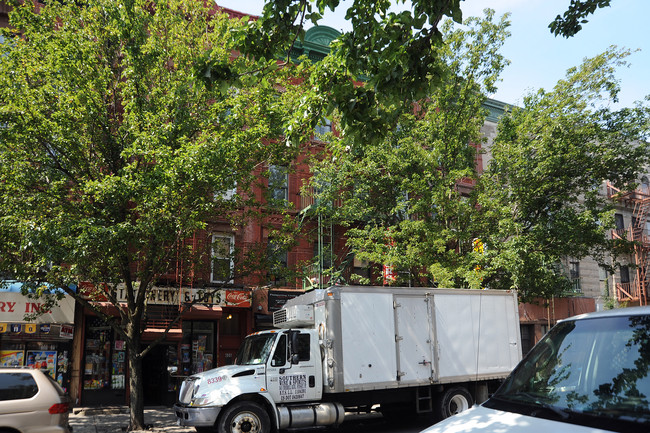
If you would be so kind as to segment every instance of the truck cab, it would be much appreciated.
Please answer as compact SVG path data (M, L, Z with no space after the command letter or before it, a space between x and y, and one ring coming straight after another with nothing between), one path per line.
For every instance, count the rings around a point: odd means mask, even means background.
M197 427L197 430L210 430L216 427L220 431L245 431L268 432L271 423L280 428L281 416L273 416L278 412L277 403L301 403L319 400L322 396L322 370L318 337L313 329L289 329L258 332L246 337L237 354L234 365L226 366L193 375L183 382L179 395L179 401L174 407L179 425Z

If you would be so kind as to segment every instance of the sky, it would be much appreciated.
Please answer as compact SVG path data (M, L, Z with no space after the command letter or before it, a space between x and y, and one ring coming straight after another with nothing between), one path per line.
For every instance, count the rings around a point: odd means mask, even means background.
M620 102L613 108L628 107L650 94L650 33L647 29L647 18L650 14L650 0L612 0L610 7L599 9L591 16L578 34L572 38L555 37L549 31L548 24L568 7L570 0L465 0L460 2L464 18L471 16L481 16L484 8L494 9L498 18L505 13L511 13L511 35L502 48L502 54L512 62L501 75L502 79L498 86L499 90L491 98L504 102L517 105L525 94L541 88L550 90L558 80L564 78L568 68L580 65L583 59L603 53L611 44L633 50L641 49L628 57L629 67L621 69L616 73L621 85ZM256 15L261 13L264 0L216 0L219 5L239 11ZM326 13L321 23L339 30L349 30L351 26L344 19L346 4L351 1L342 0L338 10L333 13Z

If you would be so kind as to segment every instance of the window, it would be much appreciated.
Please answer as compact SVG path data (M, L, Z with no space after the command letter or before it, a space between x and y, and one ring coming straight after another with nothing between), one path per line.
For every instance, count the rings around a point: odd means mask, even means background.
M630 282L629 271L629 270L628 266L621 266L620 271L620 279L621 283L625 284Z
M38 387L32 375L28 373L0 373L0 401L10 400L27 399L33 397L38 391Z
M647 176L643 176L641 179L641 189L644 194L650 194L650 181Z
M310 335L308 334L302 333L298 335L297 344L298 347L294 350L298 353L299 361L310 361Z
M285 366L287 359L287 352L286 335L281 335L273 355L271 363L271 366Z
M233 255L234 245L234 236L229 234L214 234L212 237L212 255L211 278L211 282L224 283L230 283L232 282L234 267Z
M274 165L270 165L269 168L269 185L268 187L270 199L277 200L288 200L288 171L286 167Z
M607 269L601 266L599 266L599 280L602 281L606 281L608 278L608 274Z
M234 184L232 187L225 190L215 192L214 197L216 198L214 199L231 200L237 193L237 182L234 182Z
M285 277L288 267L288 252L284 247L273 242L269 241L267 248L267 252L269 263L270 282L280 285L285 283Z
M569 264L569 268L570 278L572 281L572 290L575 292L581 292L580 279L580 263L577 261L570 261Z
M618 213L616 213L615 216L615 225L617 230L621 230L625 228L624 223L623 215Z
M316 136L327 134L332 132L332 125L331 120L327 119L328 118L323 118L320 123L316 126L315 131Z
M370 265L368 261L359 259L355 256L353 260L353 267L352 274L360 277L364 279L369 280L370 276ZM367 283L367 281L363 281L362 283Z

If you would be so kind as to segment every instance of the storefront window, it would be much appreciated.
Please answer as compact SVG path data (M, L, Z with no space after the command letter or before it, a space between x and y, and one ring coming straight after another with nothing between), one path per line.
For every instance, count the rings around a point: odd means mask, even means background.
M214 341L215 333L213 322L192 321L183 323L183 341L180 348L181 350L180 357L182 375L188 375L205 371L214 368L214 349L215 345Z
M114 333L110 326L106 325L98 318L89 318L89 325L86 329L85 342L85 355L83 373L84 373L83 386L84 390L124 390L126 386L126 347L124 341L114 338Z
M38 342L34 341L20 342L6 342L2 341L0 345L0 366L27 366L40 369L49 375L58 382L61 387L66 390L69 388L70 376L69 372L70 360L70 344L59 342Z

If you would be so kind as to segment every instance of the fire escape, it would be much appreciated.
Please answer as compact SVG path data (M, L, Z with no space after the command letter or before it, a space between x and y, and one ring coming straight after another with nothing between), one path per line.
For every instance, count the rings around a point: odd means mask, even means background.
M168 301L161 303L157 303L153 302L148 304L146 312L146 328L150 330L159 330L159 332L171 325L170 331L172 333L179 332L182 328L182 319L172 325L171 324L178 314L182 307L183 301L183 287L188 287L192 288L196 276L193 264L187 267L182 251L187 250L194 252L200 246L195 233L192 238L183 240L177 248L175 260L173 260L172 267L169 272L160 276L161 281L166 282L169 286ZM172 288L176 288L175 293L171 293Z
M620 281L615 284L616 299L620 302L626 302L631 305L648 305L648 290L650 274L650 236L647 223L650 212L650 191L646 185L641 189L630 191L621 191L608 183L607 188L608 197L621 203L632 210L632 225L626 229L617 229L612 232L612 239L624 239L634 241L634 262L630 281Z

